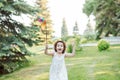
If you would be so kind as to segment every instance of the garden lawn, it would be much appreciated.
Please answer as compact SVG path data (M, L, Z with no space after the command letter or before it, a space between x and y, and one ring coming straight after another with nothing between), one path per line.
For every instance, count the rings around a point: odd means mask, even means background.
M99 52L97 48L98 47L83 47L83 50L81 52L77 52L76 56L71 58L65 58L66 62L68 73L69 80L120 80L120 45L114 45L116 46L111 46L109 50ZM9 74L0 76L0 80L48 80L49 74L49 70L51 62L52 57L45 55L40 50L39 45L38 47L34 47L29 49L37 54L35 55L27 58L31 61L31 65L27 67L21 69Z

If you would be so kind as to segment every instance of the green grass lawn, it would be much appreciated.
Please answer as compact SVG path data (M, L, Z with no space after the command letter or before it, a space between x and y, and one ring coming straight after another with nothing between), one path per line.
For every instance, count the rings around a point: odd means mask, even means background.
M98 47L83 47L83 51L79 52L77 52L76 56L71 58L66 58L66 63L68 72L69 80L120 80L120 45L113 45L115 46L111 46L107 51L103 51L99 52L97 48ZM32 47L34 48L30 48L30 50L38 54L27 58L31 61L31 65L22 69L16 71L10 74L4 75L0 77L0 80L48 80L49 74L49 70L52 57L45 55L40 51L39 47Z

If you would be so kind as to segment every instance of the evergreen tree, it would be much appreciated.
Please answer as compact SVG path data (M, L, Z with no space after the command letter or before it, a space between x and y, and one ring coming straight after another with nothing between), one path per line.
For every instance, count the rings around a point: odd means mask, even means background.
M79 35L79 30L77 22L75 22L75 26L73 28L73 34L75 35Z
M37 4L38 4L41 11L37 14L37 19L36 17L37 21L36 19L33 25L39 26L41 28L40 31L41 32L38 32L39 38L43 44L44 41L45 43L46 41L46 33L47 35L47 41L49 42L53 42L51 41L53 30L52 25L52 21L50 17L50 13L47 6L48 1L46 0L37 0ZM44 30L42 30L40 22L39 23L38 18L42 18L46 21L46 25Z
M84 37L89 40L94 40L95 38L95 33L93 27L92 27L89 19L87 26L87 27L84 32Z
M97 36L96 38L98 39L103 36L107 36L111 35L115 36L120 35L120 28L119 24L120 26L120 20L119 22L120 16L120 1L118 0L86 0L86 3L84 5L83 12L87 14L89 17L92 13L96 18L96 28Z
M36 14L34 13L38 10L36 8L29 5L23 0L0 0L0 42L1 40L0 45L0 74L5 73L11 72L18 68L18 67L22 66L20 62L27 61L26 57L24 57L31 54L27 49L25 45L25 44L29 44L27 45L31 46L35 43L37 43L36 39L34 38L38 35L34 34L38 31L38 27L26 26L19 22L13 19L13 16L21 16L21 14L27 14L31 15Z
M68 32L65 19L63 19L63 21L61 31L61 36L62 38L66 38L68 36Z

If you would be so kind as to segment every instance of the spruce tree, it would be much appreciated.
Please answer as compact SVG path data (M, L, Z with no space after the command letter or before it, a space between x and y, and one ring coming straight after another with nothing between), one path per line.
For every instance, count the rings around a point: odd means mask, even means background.
M61 30L61 38L65 39L68 35L68 32L66 22L64 17Z
M36 43L37 43L36 39L34 39L38 36L35 33L37 32L39 28L31 26L26 26L22 23L13 19L13 16L21 16L21 14L31 15L35 14L37 10L36 7L33 7L29 5L23 0L0 0L0 74L5 73L11 72L15 70L21 66L22 66L21 62L23 62L27 61L26 57L25 56L31 55L30 51L27 50L26 45L31 46Z
M79 30L77 22L75 22L75 26L73 28L73 34L75 35L79 35Z

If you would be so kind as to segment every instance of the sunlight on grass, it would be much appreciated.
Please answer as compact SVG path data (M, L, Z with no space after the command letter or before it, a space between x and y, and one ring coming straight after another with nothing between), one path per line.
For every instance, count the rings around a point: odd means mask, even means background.
M117 72L120 74L120 71Z
M39 65L44 66L42 65L46 66L44 65L50 65L50 63L42 63Z
M68 76L69 80L74 80L72 79L77 80L86 80L87 79L86 74L86 70L83 66L79 65L75 65L73 66L74 65L68 67Z
M48 80L49 73L47 72L45 73L43 73L38 76L37 75L37 80Z
M96 57L81 57L77 58L71 58L71 60L91 60L95 58Z
M98 75L105 74L113 75L113 72L111 71L101 71L94 73L94 75Z
M71 63L65 65L69 66L73 66L77 64L69 64Z
M114 63L104 64L103 63L95 65L101 67L110 66L114 65Z

